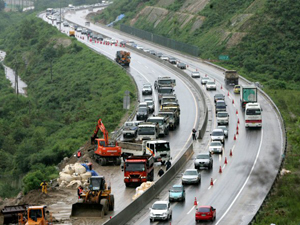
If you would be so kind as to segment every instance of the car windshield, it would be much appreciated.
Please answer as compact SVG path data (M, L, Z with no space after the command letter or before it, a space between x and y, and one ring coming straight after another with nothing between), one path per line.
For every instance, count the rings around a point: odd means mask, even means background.
M152 119L148 119L147 122L158 123L160 125L164 124L163 123L163 121L164 120L160 119L150 118Z
M184 175L197 175L198 174L197 171L185 171Z
M151 85L144 85L144 88L151 88Z
M212 146L220 146L223 145L219 142L213 142L209 145Z
M155 203L154 205L153 203L152 209L157 210L163 210L167 209L167 204L159 203Z
M217 117L228 117L228 113L226 112L219 112L217 115Z
M182 192L182 187L172 187L171 192Z
M259 109L247 109L246 111L246 115L261 115L261 110Z
M207 84L212 85L216 84L212 81L208 81Z
M139 107L138 112L147 112L147 108L140 108Z
M130 122L126 122L125 125L127 127L131 127L135 126L134 123Z
M221 94L218 94L214 96L216 97L214 98L219 99L223 99L225 97Z
M166 79L168 80L159 80L158 83L161 84L172 84L172 80Z
M145 171L145 165L142 163L128 163L128 161L125 165L125 170L128 171Z
M138 134L141 135L154 135L155 133L155 128L153 127L139 127L138 130Z
M198 212L210 212L210 208L204 207L200 207L199 209L198 207Z
M209 157L209 155L205 154L199 154L198 156L197 154L197 159L208 159Z
M212 131L212 136L223 136L223 132L221 131L214 131L213 133Z
M217 101L216 106L226 106L225 102L221 101L222 102L218 102Z
M169 143L157 143L156 146L156 150L157 152L162 151L170 151L170 148Z
M158 93L168 93L168 94L173 92L173 89L161 89L161 87L158 91Z

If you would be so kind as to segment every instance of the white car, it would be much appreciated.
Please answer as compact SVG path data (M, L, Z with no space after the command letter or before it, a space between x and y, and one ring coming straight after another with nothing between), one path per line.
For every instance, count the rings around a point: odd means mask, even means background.
M182 180L182 184L192 184L192 183L196 184L200 184L201 182L201 175L202 174L198 173L197 169L188 169L183 173Z
M212 141L209 146L209 151L213 153L218 153L222 154L224 150L223 144L219 141Z
M201 80L201 84L203 85L207 83L210 79L209 77L202 77Z
M135 47L140 50L143 50L143 47L138 45Z
M195 71L191 73L191 77L194 78L200 78L200 72L196 71Z
M80 27L78 27L76 31L81 33L82 32L82 28Z
M216 85L214 81L210 80L206 82L206 90L216 90Z
M220 124L224 124L228 125L229 123L229 114L225 111L218 111L216 117L218 126Z
M142 95L152 95L152 85L150 84L144 84L142 90Z
M116 44L117 42L117 40L113 39L111 39L110 42L112 44Z
M168 61L169 59L169 57L165 55L161 55L163 56L159 57L163 60Z
M158 220L168 220L172 218L172 210L169 201L156 201L152 206L153 207L149 208L150 210L150 221L152 221L152 222L157 219Z
M151 51L148 49L144 49L144 52L149 53Z
M225 143L225 137L223 129L214 129L210 135L211 137L211 141L221 141L224 145Z

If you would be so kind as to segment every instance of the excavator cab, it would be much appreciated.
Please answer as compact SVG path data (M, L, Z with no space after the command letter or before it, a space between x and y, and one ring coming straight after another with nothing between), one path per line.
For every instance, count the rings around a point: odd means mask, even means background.
M92 191L101 191L105 190L105 178L102 176L96 176L98 177L94 176L96 177L91 177L89 181L89 189Z

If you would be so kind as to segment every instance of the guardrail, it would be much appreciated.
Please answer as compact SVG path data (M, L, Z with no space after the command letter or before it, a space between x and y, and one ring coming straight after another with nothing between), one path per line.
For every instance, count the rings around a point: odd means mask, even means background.
M282 170L286 153L287 149L287 139L285 123L279 110L275 103L273 101L261 88L257 87L260 93L269 101L276 112L279 119L282 130L283 141L281 149L284 153L282 156L280 166L277 172L277 174L267 194L258 210L252 219L250 223L250 224L254 224L256 222L257 216L258 216L274 190L275 185L278 180L280 175L280 171ZM208 64L220 70L221 70L225 71L226 69L222 67L206 61L203 62L207 64ZM246 82L250 84L250 83L254 83L241 76L240 77L241 79Z

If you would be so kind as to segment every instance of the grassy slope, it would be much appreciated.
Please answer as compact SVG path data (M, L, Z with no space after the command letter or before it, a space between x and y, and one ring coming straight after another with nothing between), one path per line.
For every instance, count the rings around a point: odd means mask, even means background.
M135 86L125 72L114 63L88 49L86 46L60 33L57 29L37 18L33 15L28 17L13 27L6 30L5 34L0 34L3 38L0 43L7 53L5 64L14 67L15 60L18 64L18 73L28 86L28 98L21 96L17 99L11 88L7 86L5 79L1 79L0 100L0 154L5 156L0 161L1 174L6 176L23 174L31 171L25 180L25 191L37 187L36 176L39 180L52 178L56 173L52 166L61 161L64 157L69 156L87 141L93 132L97 121L100 117L110 133L115 129L126 112L123 108L123 97L126 90L131 91L131 99L135 101ZM53 80L50 79L50 56L53 57ZM5 186L0 184L0 195L7 195ZM65 42L65 46L58 44Z
M300 100L299 43L300 28L298 24L300 7L300 2L291 0L274 1L270 0L245 0L241 1L233 0L226 1L212 0L199 15L206 17L203 26L194 32L188 32L189 23L182 29L176 14L172 12L155 28L154 23L147 20L147 16L141 16L135 24L136 27L167 36L177 40L199 45L201 52L201 58L217 59L220 54L228 54L231 59L227 62L217 62L221 65L231 69L236 69L244 76L253 81L260 81L265 87L265 91L270 95L281 111L286 124L289 144L284 167L293 173L280 178L274 191L257 220L256 224L299 224L300 218L298 211L299 207L300 159L299 137L300 135L299 122L300 109L299 104ZM226 48L231 36L245 32L246 35L239 44L230 48ZM131 12L121 11L127 15L126 19L120 22L129 24L130 20L136 16ZM99 15L98 20L107 18L114 13L110 9ZM168 7L170 11L179 9L178 4L181 0L176 0L174 4ZM118 0L118 6L126 1ZM140 5L141 9L146 5ZM117 9L115 4L112 8Z

